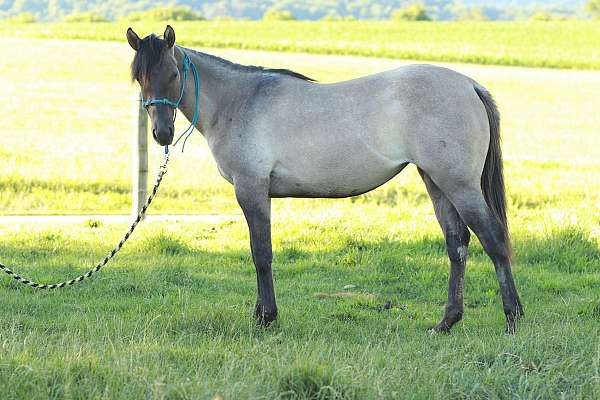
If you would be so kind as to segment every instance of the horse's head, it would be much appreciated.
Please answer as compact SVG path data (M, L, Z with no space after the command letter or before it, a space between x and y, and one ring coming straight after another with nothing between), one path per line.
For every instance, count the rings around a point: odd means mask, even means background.
M143 98L152 122L152 133L155 140L161 145L171 145L174 135L174 119L177 101L180 95L181 85L181 79L174 53L175 33L172 27L168 24L162 39L153 34L141 39L130 27L127 31L127 39L130 45L136 52L131 67L132 80L137 80L140 85Z

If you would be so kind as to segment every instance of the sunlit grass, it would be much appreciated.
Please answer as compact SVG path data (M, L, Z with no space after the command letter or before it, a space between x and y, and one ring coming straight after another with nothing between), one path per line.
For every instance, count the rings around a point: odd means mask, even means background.
M247 242L247 229L242 219L215 224L153 222L142 225L122 253L105 270L83 286L50 293L35 292L6 278L1 278L0 304L5 311L0 318L0 340L3 344L0 366L0 391L5 399L36 398L209 398L218 393L224 398L315 398L315 393L333 391L342 399L409 398L450 398L474 395L485 398L596 398L598 394L598 319L600 307L600 249L588 229L567 221L557 221L546 230L514 221L513 235L519 262L514 271L527 314L514 338L503 335L503 315L493 267L475 239L471 248L465 287L466 316L451 335L430 337L425 330L436 322L443 311L448 269L443 240L429 205L418 201L395 208L352 203L304 214L302 208L279 210L274 214L274 275L280 310L279 323L265 331L254 326L251 318L256 282ZM57 226L36 223L1 228L1 259L25 275L47 282L75 276L94 264L120 236L126 224L85 223ZM391 309L381 310L384 302L391 302ZM357 285L353 290L343 290L346 284Z
M305 52L325 54L339 54L455 62L562 68L600 69L600 51L597 45L600 35L600 25L594 21L572 21L536 22L444 22L348 21L329 22L303 21L214 21L172 22L182 43L190 46L269 50L291 52ZM128 23L85 23L12 25L0 23L0 33L5 36L35 37L57 39L123 40ZM166 27L164 22L134 22L134 26L140 34L162 33Z

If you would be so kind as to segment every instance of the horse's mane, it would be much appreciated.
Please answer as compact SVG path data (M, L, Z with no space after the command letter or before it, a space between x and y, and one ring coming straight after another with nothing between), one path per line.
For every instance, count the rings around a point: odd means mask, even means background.
M141 83L146 81L149 77L150 73L162 60L167 49L166 42L155 34L151 34L142 40L131 65L131 78ZM186 48L185 51L193 53L216 62L225 67L240 71L284 75L307 81L315 81L315 80L297 72L286 69L276 69L259 66L243 65L234 63L219 57L200 52Z
M146 82L149 77L150 73L163 59L167 47L165 41L154 34L151 34L140 41L139 49L136 52L131 65L131 76L132 80L138 80L138 82L142 83Z

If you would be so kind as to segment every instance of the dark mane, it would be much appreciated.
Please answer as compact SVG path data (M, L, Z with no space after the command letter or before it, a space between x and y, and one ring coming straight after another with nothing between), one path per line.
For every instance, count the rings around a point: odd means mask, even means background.
M226 67L239 71L284 75L307 81L317 82L316 80L294 71L288 69L270 68L259 66L237 64L228 60L209 54L186 48L181 48L186 51L214 61Z
M155 35L153 33L142 40L141 39L139 48L135 55L131 65L131 76L132 80L137 80L141 83L145 82L148 78L150 73L162 60L164 56L166 47L166 42Z
M146 81L150 73L162 60L164 56L166 47L165 41L156 35L152 34L141 40L139 49L135 55L131 67L131 78L141 83ZM283 75L307 81L315 81L315 80L297 72L286 69L281 69L267 68L260 66L245 65L237 64L219 57L186 48L180 48L189 53L196 54L234 70L246 72L254 72L258 73Z

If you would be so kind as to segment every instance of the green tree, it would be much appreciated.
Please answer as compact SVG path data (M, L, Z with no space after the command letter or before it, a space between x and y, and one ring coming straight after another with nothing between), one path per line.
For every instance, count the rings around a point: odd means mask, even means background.
M73 23L82 22L89 23L106 22L110 22L107 18L97 13L91 12L84 12L80 13L73 13L64 17L62 22Z
M431 19L428 15L424 6L415 4L410 6L395 10L391 15L391 19L395 20L408 21L430 21Z
M279 10L271 8L266 11L263 15L263 20L276 20L285 21L294 20L296 19L293 14L289 11Z
M554 16L550 13L545 11L539 11L532 14L529 18L529 20L534 21L552 21Z
M483 9L479 7L472 7L474 8L469 8L461 10L458 15L458 20L471 21L487 21L489 20L488 16L484 13Z
M127 15L121 19L132 22L139 21L185 21L204 20L203 16L194 12L189 7L179 6L174 7L157 7L141 12L136 12Z
M27 12L24 12L17 15L2 20L2 22L4 22L12 24L19 24L34 23L37 21L36 16L31 13Z
M563 21L567 19L568 18L562 15L557 15L549 12L543 11L538 11L530 16L529 19L531 21Z
M592 14L595 18L600 18L600 0L588 0L587 4L586 5L586 10Z

